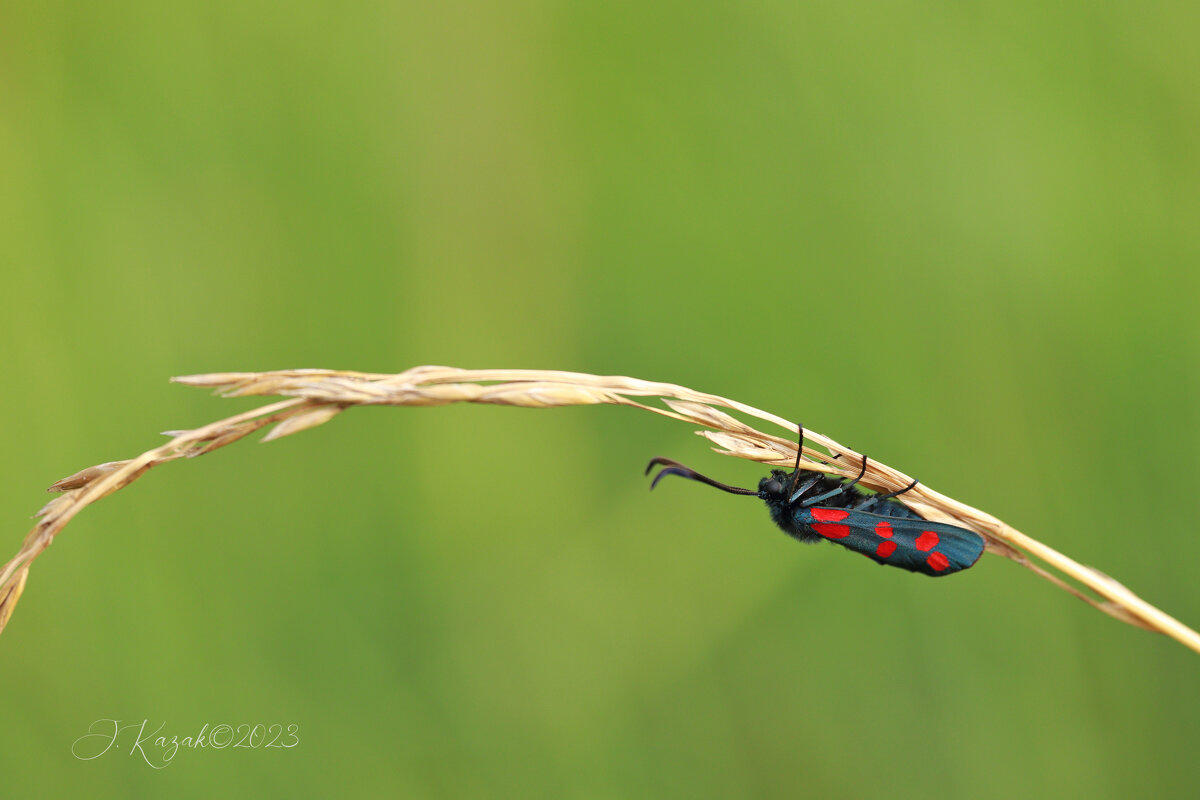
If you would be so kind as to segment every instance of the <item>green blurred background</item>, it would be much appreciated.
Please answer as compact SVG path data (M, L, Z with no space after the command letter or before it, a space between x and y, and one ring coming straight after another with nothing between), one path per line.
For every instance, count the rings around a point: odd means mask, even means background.
M196 426L256 405L166 383L176 374L301 367L396 371L420 364L566 369L678 382L794 417L1115 576L1184 622L1200 623L1195 487L1200 471L1200 226L1200 14L1188 3L404 3L16 2L0 7L0 318L7 389L0 397L6 552L15 552L48 483L77 469L154 447L162 430ZM833 547L799 548L774 528L759 505L678 481L649 494L641 470L650 456L672 456L734 484L753 484L760 469L711 454L686 426L626 408L358 409L313 432L166 466L83 514L39 561L0 647L0 797L296 797L529 798L1194 797L1200 739L1200 656L1172 641L1117 623L999 557L945 582L878 568ZM183 751L161 772L122 749L88 762L72 757L71 744L100 718L142 721L182 738L209 724L299 724L298 748Z

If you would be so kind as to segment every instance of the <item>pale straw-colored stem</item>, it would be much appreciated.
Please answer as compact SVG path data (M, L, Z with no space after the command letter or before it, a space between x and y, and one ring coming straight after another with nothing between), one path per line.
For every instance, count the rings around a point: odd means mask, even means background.
M771 465L790 466L796 458L796 423L737 401L675 385L625 377L542 370L465 370L425 365L395 375L312 369L254 373L221 373L174 378L175 382L214 389L224 396L271 395L290 398L189 431L171 432L172 440L135 458L91 467L55 483L49 490L63 493L44 507L19 552L0 571L0 632L7 622L25 586L32 561L45 550L71 518L89 504L125 486L158 463L204 454L275 423L265 441L322 424L347 407L358 405L434 406L465 402L538 408L596 404L633 406L704 428L698 432L715 444L717 452ZM1200 634L1148 603L1116 581L1019 532L994 517L920 485L902 495L904 502L927 518L951 523L976 531L985 538L988 551L1011 559L1097 608L1125 622L1165 634L1200 653ZM805 437L826 452L805 447L805 469L847 476L856 475L863 456L818 433L806 430ZM882 491L898 491L911 483L911 477L871 459L861 484ZM766 435L717 408L731 409L781 427L783 435Z

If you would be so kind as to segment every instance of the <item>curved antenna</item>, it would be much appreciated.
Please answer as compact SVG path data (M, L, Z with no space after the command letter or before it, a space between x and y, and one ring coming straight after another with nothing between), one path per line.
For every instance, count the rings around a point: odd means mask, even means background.
M729 493L743 495L758 495L757 490L745 489L724 484L699 473L684 465L666 458L657 457L652 459L645 470L645 474L649 474L652 468L657 465L662 465L666 468L657 474L651 484L651 491L665 475L676 475L709 485Z

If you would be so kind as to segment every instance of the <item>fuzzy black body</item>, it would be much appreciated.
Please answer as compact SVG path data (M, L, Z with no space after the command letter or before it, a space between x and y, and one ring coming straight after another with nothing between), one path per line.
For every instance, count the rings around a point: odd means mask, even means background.
M764 500L776 525L789 535L804 543L816 543L827 539L808 526L797 521L795 511L805 497L815 497L839 490L841 492L821 501L821 507L862 511L882 516L921 520L921 516L896 499L880 499L878 495L864 493L854 486L848 485L840 478L822 473L812 473L816 482L795 503L788 503L788 497L792 481L792 473L777 469L759 481L758 496Z
M878 563L936 577L952 574L972 566L984 552L984 541L977 533L955 526L928 521L899 501L888 497L866 494L838 478L820 473L802 474L799 489L792 489L797 475L781 470L775 470L760 481L758 495L766 503L774 522L793 538L806 543L828 540L865 555Z

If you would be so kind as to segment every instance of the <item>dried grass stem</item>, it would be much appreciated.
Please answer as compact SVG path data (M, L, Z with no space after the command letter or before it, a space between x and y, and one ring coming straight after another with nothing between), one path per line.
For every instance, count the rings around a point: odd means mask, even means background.
M770 465L789 466L795 461L795 422L733 400L675 385L626 377L539 370L463 370L450 367L422 366L395 375L311 369L253 373L218 373L174 378L185 385L212 388L224 396L266 395L290 398L188 431L171 432L171 441L129 460L97 465L58 481L49 488L63 493L44 507L18 553L0 569L0 632L7 622L25 586L31 563L81 509L134 481L154 465L181 458L202 455L273 424L264 442L325 423L347 407L358 405L434 406L465 402L538 408L598 404L628 405L705 428L700 431L722 453ZM988 551L1011 559L1095 607L1127 623L1165 634L1200 653L1200 634L1145 601L1109 576L1079 563L993 517L920 484L902 499L926 518L958 524L984 536ZM818 433L805 430L806 439L825 451L803 446L805 468L847 476L856 472L863 456ZM876 490L897 491L912 482L910 477L872 459L861 483ZM783 436L762 433L720 409L733 410L783 428ZM856 467L849 470L827 462L832 455Z

